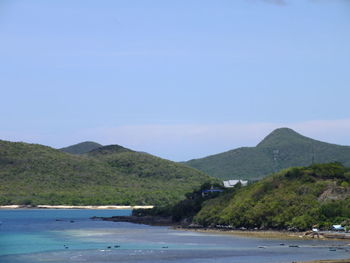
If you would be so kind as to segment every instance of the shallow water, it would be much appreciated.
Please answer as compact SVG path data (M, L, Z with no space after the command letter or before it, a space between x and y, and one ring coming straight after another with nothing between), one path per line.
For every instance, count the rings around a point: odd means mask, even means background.
M119 223L89 220L93 216L129 215L131 210L0 210L0 256L0 263L67 262L172 262L176 263L183 262L219 263L226 262L248 263L253 262L288 262L304 260L323 259L350 258L350 247L346 246L346 242L337 241L261 239L227 235L172 230L166 227L157 227L127 223ZM289 247L289 245L297 245L300 247Z

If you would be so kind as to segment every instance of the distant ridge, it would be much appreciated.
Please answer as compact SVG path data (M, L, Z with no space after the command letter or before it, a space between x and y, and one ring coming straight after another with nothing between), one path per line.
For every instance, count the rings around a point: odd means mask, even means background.
M135 152L131 150L122 146L118 145L106 145L108 146L103 146L95 148L88 152L87 153L92 156L100 155L104 155L116 153L129 152Z
M98 143L90 141L87 141L83 142L66 147L59 149L60 150L67 153L76 154L83 154L91 151L98 148L102 147L102 145Z
M167 205L183 199L188 192L213 179L201 172L185 165L167 160L148 154L137 152L118 145L112 145L99 147L87 153L87 148L79 151L75 149L74 154L69 153L38 144L19 143L0 140L0 205L68 205L72 206L93 205ZM91 143L82 143L84 147ZM95 143L92 145L101 146Z
M258 179L285 168L297 166L307 166L313 163L340 162L346 166L350 166L350 147L327 143L315 140L304 136L288 128L280 128L273 131L267 136L255 147L244 147L213 155L204 158L196 159L185 162L188 166L196 168L206 173L211 176L223 179Z

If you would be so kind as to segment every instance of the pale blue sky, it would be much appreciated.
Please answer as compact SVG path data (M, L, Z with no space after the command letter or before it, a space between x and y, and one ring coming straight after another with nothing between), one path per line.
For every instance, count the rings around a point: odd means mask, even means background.
M60 147L86 140L93 140L105 144L115 143L174 160L184 160L203 156L246 145L253 145L274 128L282 126L289 126L306 135L340 144L350 144L350 112L349 108L350 86L350 0L185 0L168 1L160 0L105 0L99 1L73 0L0 0L0 117L0 139L31 142Z

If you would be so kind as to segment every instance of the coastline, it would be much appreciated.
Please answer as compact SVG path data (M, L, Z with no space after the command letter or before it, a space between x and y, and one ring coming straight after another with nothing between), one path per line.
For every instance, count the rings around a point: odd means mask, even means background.
M116 222L125 222L139 224L149 225L154 226L158 226L177 227L178 225L172 223L172 219L171 217L153 216L145 216L141 217L135 216L122 216L102 217L98 217L94 216L94 217L89 218L93 220L98 220Z
M190 227L177 224L172 222L171 217L151 216L145 216L141 217L133 216L115 216L111 217L94 217L90 219L96 220L100 220L118 222L128 222L138 224L143 224L155 226L166 226L176 230L193 232L206 233L218 234L225 235L234 235L251 238L273 239L296 240L312 240L316 239L310 236L306 235L307 232L293 232L284 230L225 230L221 229L199 228ZM350 263L350 259L325 259L321 260L303 261L293 262L296 263ZM321 238L318 238L318 240L340 240L345 241L344 239L325 236ZM344 243L344 247L349 247L350 244Z
M296 239L313 240L317 239L318 240L337 240L348 241L350 238L350 236L345 236L339 233L330 233L326 234L322 233L317 237L312 235L308 235L309 231L303 232L293 232L285 230L228 230L204 228L194 228L178 226L174 226L173 228L178 230L199 232L206 233L221 234L234 235L248 237L270 239Z
M350 236L343 233L333 232L314 232L310 231L302 232L295 232L284 230L245 230L233 229L211 228L201 227L199 226L193 227L187 224L176 223L172 221L172 217L156 216L136 216L123 216L101 217L93 217L90 219L98 220L118 222L127 222L132 223L149 225L156 226L167 226L172 228L176 230L196 232L207 233L230 235L235 235L255 238L274 239L298 239L311 240L315 239L322 240L350 240Z
M93 210L102 209L121 210L138 209L151 209L155 206L148 205L150 206L137 206L139 205L132 206L112 205L105 205L97 206L99 205L80 206L60 205L39 205L35 206L21 205L2 205L1 207L0 205L0 209L89 209Z
M314 260L310 261L296 262L294 263L350 263L350 259L339 259L337 260Z
M306 237L304 236L304 232L294 232L278 230L231 230L209 229L200 229L181 227L174 227L174 229L185 231L189 231L203 233L210 233L217 234L234 235L248 237L256 238L273 239L311 239L313 238Z

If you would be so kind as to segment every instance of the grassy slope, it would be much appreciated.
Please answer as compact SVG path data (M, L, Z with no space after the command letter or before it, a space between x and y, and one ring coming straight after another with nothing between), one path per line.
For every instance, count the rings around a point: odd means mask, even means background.
M73 155L41 145L0 141L0 204L31 204L70 204L74 205L101 204L163 204L176 202L183 198L184 194L191 191L211 178L192 168L146 154L134 152L119 146L110 146L102 147L86 155Z
M196 216L194 221L203 225L230 225L234 227L262 228L272 228L283 229L291 227L301 230L310 229L312 225L317 224L321 227L327 228L332 224L340 223L345 220L350 218L350 170L339 164L324 164L307 167L287 169L275 174L247 187L232 190L214 199L208 201L204 203L201 210Z
M91 151L100 147L102 147L102 145L95 142L87 141L85 142L84 142L73 145L64 148L58 149L61 150L61 151L73 154L83 154Z
M232 179L236 178L245 179L258 179L285 168L297 166L305 166L313 163L321 163L337 161L342 163L347 166L350 166L350 146L341 146L318 141L303 136L290 129L282 128L274 131L255 147L245 147L214 155L199 159L190 160L184 164L198 169L211 176L223 179Z

